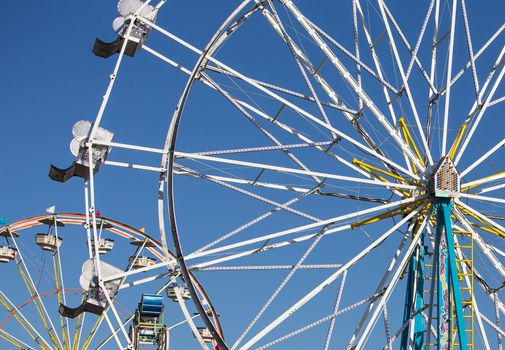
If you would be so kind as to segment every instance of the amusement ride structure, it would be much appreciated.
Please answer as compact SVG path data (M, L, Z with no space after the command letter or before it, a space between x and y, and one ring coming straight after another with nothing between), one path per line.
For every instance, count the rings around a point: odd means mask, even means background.
M0 229L7 243L0 247L0 261L16 266L43 324L42 331L23 315L23 308L10 301L9 292L0 289L0 301L10 315L0 327L0 337L21 349L87 349L104 319L103 338L93 348L109 345L123 349L173 349L172 327L184 325L187 344L177 348L233 350L264 349L502 349L505 277L505 173L501 169L505 141L501 119L504 111L505 38L503 16L479 15L486 8L500 8L500 3L470 5L464 0L430 0L418 4L364 0L334 1L244 0L228 15L205 46L197 47L164 21L164 11L175 5L165 0L120 0L113 28L117 35L113 41L95 40L93 54L115 62L96 120L76 122L70 149L76 160L66 169L52 165L48 176L58 182L84 180L85 214L50 214L13 223ZM166 139L158 141L158 147L134 144L114 130L126 118L107 114L126 59L131 70L145 59L156 60L187 77L178 100L172 114L163 120L169 127ZM96 185L106 166L156 174L159 238L97 214ZM66 224L82 226L86 245L79 290L63 286L61 253L69 236L59 233ZM24 230L38 226L48 229L30 239L53 259L54 292L42 293L29 271ZM141 298L136 309L122 316L119 307L125 290ZM53 294L58 299L60 324L52 322L43 300ZM185 320L175 319L167 310L165 299L174 300ZM88 314L94 314L96 324L84 335L81 326ZM67 293L82 296L81 304L69 306ZM144 163L138 154L159 157L159 164ZM114 159L113 149L121 150L123 158ZM75 319L75 332L70 332L69 319ZM119 249L118 240L131 241Z

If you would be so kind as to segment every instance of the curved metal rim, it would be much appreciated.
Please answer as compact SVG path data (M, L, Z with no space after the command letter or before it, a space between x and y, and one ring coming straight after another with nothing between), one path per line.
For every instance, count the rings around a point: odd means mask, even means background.
M159 189L162 193L165 183L167 194L166 192L167 207L170 223L170 227L174 244L177 259L182 275L191 294L193 302L206 326L219 346L224 350L230 349L223 339L223 334L219 319L215 309L210 302L212 318L215 320L216 324L214 325L204 308L195 289L191 276L192 274L186 265L177 227L173 187L175 152L176 139L186 100L193 85L202 67L207 64L206 57L210 54L217 48L216 44L220 44L219 40L232 21L252 0L243 0L226 19L215 33L204 49L199 59L195 65L187 82L173 115L166 140L161 164L166 170L165 176L160 177ZM163 208L163 200L159 200L160 225L164 222L163 217L164 213Z

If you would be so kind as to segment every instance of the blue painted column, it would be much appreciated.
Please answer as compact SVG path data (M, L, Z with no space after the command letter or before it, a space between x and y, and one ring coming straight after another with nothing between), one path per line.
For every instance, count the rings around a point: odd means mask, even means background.
M417 276L416 291L415 312L418 312L414 319L414 350L424 350L424 341L425 321L421 312L424 307L424 294L425 260L424 262L426 251L424 243L424 232L422 237L420 246L418 248L419 251L417 265Z
M438 344L437 348L443 350L450 350L452 343L452 326L454 322L457 322L459 344L461 350L467 350L467 343L460 290L458 278L451 219L452 200L449 198L436 198L435 204L437 211L437 224L435 242L435 257L437 264L438 292L438 320L437 324ZM456 320L451 319L451 294L452 296L452 308L454 308L456 316Z
M408 276L404 310L403 323L407 322L411 318L413 313L420 311L424 306L424 299L423 295L424 291L424 271L425 263L424 259L425 255L424 240L424 233L423 231L420 245L414 251L409 264ZM424 319L421 313L418 313L414 318L413 322L414 332L413 347L411 348L409 343L410 327L409 325L403 330L401 340L401 350L424 350L424 334L425 324Z

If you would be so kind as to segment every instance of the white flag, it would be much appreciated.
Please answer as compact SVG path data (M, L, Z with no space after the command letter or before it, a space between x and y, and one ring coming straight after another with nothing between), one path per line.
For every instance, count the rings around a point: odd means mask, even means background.
M47 208L44 210L48 213L54 214L55 212L55 207L54 205L52 206Z

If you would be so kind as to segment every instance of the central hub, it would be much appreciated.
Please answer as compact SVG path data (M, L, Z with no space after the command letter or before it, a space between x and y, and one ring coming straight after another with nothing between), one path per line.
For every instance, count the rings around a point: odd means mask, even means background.
M433 196L443 198L452 197L459 197L460 187L460 177L455 166L450 157L447 156L442 158L434 169L430 177L430 192Z

